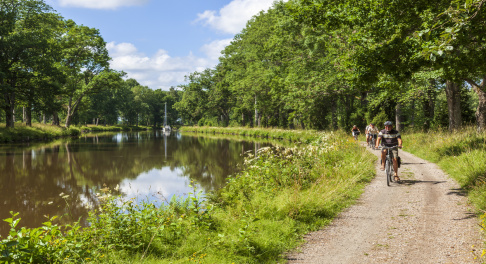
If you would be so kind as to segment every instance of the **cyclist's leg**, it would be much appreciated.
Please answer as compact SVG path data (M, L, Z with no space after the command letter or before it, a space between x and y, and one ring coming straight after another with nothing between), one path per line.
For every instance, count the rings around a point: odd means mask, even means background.
M383 149L381 155L381 161L382 159L381 166L381 170L384 170L385 168L386 155L387 151L386 149Z
M398 177L398 161L397 159L398 155L398 151L397 149L393 149L391 153L392 153L393 159L393 167L395 174L394 172L394 176Z

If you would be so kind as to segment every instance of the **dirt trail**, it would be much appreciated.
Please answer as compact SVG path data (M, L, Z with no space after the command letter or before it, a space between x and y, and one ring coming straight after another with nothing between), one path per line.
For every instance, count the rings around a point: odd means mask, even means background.
M379 162L376 163L377 176L366 188L362 196L356 204L340 214L331 225L319 231L311 233L306 236L307 243L302 246L299 251L288 256L289 263L433 263L482 263L475 259L483 247L479 222L457 184L452 180L434 164L418 158L407 152L399 150L402 162L399 174L402 181L387 187L384 172L379 170ZM378 157L380 150L371 151Z

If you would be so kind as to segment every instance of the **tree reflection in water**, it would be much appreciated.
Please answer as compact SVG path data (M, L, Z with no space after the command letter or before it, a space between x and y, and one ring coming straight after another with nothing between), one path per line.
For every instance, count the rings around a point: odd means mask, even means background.
M240 154L250 151L254 153L258 148L268 146L270 143L256 143L247 141L222 139L178 134L165 135L161 132L106 133L87 135L75 140L63 140L33 147L17 145L0 146L0 212L0 220L10 217L9 211L20 212L21 226L38 227L46 220L45 216L65 215L60 221L71 222L87 215L86 205L97 205L96 192L105 186L113 188L119 184L121 194L130 197L136 196L143 199L170 200L172 195L185 195L191 190L188 186L192 180L205 192L219 188L224 185L227 176L237 172L237 164L242 164L244 157ZM0 233L4 237L8 231L7 223L1 222ZM61 198L60 193L70 196L65 199Z

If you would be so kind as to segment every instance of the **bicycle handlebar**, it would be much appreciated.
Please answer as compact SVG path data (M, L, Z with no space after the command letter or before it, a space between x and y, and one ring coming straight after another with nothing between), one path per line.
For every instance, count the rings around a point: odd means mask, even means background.
M395 148L399 147L397 148L402 148L402 146L397 145L395 146L390 147L382 146L382 149L389 149Z

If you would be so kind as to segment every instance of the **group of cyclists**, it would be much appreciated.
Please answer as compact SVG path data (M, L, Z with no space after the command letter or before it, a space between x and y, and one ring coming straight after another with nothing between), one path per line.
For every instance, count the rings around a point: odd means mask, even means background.
M389 121L384 122L385 129L380 131L375 127L374 123L370 123L365 129L366 140L368 145L372 144L375 138L375 149L378 149L381 144L387 147L394 147L390 149L392 154L393 159L394 177L395 181L400 181L398 174L398 148L402 148L402 141L401 136L399 132L393 128L393 122ZM387 153L387 149L382 149L381 157L382 161L380 170L385 170L385 161ZM357 136L360 132L359 128L355 124L351 130L354 138L357 140Z

